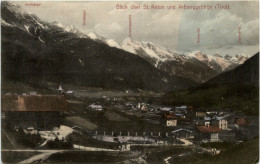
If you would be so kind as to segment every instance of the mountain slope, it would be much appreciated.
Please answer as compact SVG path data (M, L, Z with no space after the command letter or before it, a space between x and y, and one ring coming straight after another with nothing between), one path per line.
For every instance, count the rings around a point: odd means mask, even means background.
M212 55L208 55L200 51L195 51L193 52L188 54L187 56L192 59L196 59L202 62L211 68L219 73L227 71L232 69L245 62L249 57L248 55L244 54L242 54L234 56L227 55L223 56L216 54Z
M241 65L230 71L225 72L217 76L203 84L200 86L212 86L228 84L250 85L254 86L258 86L259 84L259 53L250 58Z
M124 50L132 53L137 55L141 57L153 65L158 69L166 72L171 75L175 75L190 79L199 83L202 83L210 79L220 73L233 69L239 65L244 63L249 57L248 55L242 54L234 56L228 56L230 55L223 56L216 54L212 55L208 55L200 51L195 51L186 55L177 54L163 47L153 44L155 43L141 41L141 42L134 40L131 38L126 38L121 44L120 48Z
M171 75L176 75L182 77L187 78L200 83L205 81L217 75L216 71L208 67L207 65L200 61L195 58L189 58L188 56L184 55L180 55L170 51L160 46L154 44L150 42L141 42L134 40L130 38L126 38L121 44L121 48L127 51L137 55L141 57L153 65L160 70L164 71Z
M107 45L107 44L94 40L72 28L69 29L56 23L50 23L42 21L34 15L26 13L20 7L7 2L2 2L2 31L1 35L2 39L2 76L3 80L11 80L30 83L30 84L42 87L48 87L49 82L56 83L67 83L77 85L100 87L116 89L142 89L160 91L167 91L183 89L197 84L193 82L176 76L170 76L166 73L155 68L149 63L140 57L122 50Z
M171 105L181 105L185 104L199 107L227 109L230 109L243 112L250 115L258 115L259 111L259 52L243 64L235 69L221 74L217 76L205 83L199 86L189 90L180 92L171 92L165 95L163 99L164 103Z

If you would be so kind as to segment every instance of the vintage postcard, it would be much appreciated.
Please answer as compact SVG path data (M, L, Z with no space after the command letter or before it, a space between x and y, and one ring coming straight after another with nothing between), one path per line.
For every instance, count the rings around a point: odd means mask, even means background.
M46 163L50 164L67 163L160 164L254 164L259 162L259 1L88 1L1 1L1 163Z

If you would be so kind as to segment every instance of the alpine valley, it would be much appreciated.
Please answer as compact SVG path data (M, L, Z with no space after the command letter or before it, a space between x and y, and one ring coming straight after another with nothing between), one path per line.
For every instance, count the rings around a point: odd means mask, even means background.
M229 56L224 56L217 55L209 56L200 51L196 51L187 55L178 54L149 42L142 42L136 41L130 38L126 38L120 45L111 39L107 39L98 35L93 32L87 35L79 31L73 26L68 27L56 22L49 23L39 19L35 14L31 14L25 11L18 6L7 2L2 2L2 16L1 20L2 34L2 69L3 79L19 81L25 81L35 85L48 87L48 82L73 84L106 88L121 89L141 89L159 91L171 91L189 88L208 80L220 73L234 68L245 61L249 56L245 55Z

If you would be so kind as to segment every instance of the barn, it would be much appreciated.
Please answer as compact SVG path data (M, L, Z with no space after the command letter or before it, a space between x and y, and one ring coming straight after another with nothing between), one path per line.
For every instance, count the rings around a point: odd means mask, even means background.
M21 128L26 130L30 129L39 130L49 130L55 127L59 127L63 120L64 112L69 112L68 103L63 95L2 95L1 100L1 106L2 114L4 119L3 124L8 127L12 129L16 129Z

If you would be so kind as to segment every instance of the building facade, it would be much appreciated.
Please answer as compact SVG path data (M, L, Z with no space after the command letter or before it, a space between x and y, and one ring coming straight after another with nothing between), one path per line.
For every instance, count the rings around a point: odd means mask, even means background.
M68 104L63 95L6 95L2 95L1 100L2 98L1 109L5 119L3 120L4 125L9 127L12 129L16 129L21 128L26 130L30 129L43 130L49 130L55 127L59 127L63 120L64 112L69 112Z

